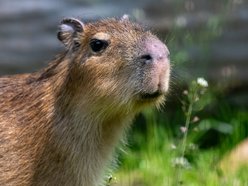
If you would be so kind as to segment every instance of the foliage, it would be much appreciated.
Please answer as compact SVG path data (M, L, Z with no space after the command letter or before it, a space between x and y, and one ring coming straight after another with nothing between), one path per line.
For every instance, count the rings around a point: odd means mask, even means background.
M247 174L248 168L244 167L234 174L226 176L222 174L222 173L218 166L220 161L225 155L234 145L237 141L241 141L246 136L240 136L238 131L241 131L240 126L248 127L244 125L248 120L248 113L241 110L235 110L232 114L231 119L232 123L237 123L237 125L228 124L224 122L219 124L219 118L210 116L208 119L204 119L196 124L199 128L199 130L190 129L185 147L184 157L178 156L178 152L181 152L180 145L183 136L174 136L172 131L166 127L169 123L158 123L159 119L155 117L157 112L153 110L149 110L150 115L146 113L146 117L149 117L149 120L142 124L147 126L145 132L137 128L134 129L129 136L129 140L130 148L126 147L126 153L121 152L120 166L116 173L112 176L116 178L110 185L127 186L171 186L173 185L198 186L202 185L207 186L218 186L223 185L230 186L237 185L244 186L248 184ZM214 146L210 144L206 147L200 147L202 139L204 141L204 135L208 134L211 129L216 130L216 135L220 135L221 139L218 144ZM178 168L181 168L180 179L178 180ZM173 123L174 125L179 127L178 123ZM152 112L154 116L150 117Z
M180 185L191 186L217 186L222 185L231 186L235 185L244 186L248 184L248 180L246 174L248 167L241 167L238 171L233 174L223 174L223 170L220 170L219 163L234 146L248 136L248 111L238 108L234 108L226 102L218 101L222 104L215 104L212 93L208 93L206 84L200 84L198 80L190 83L188 91L183 91L181 104L176 109L176 113L168 114L165 110L162 114L152 109L146 110L138 119L131 133L128 137L129 147L124 147L125 151L120 153L120 161L119 168L113 176L109 185L116 186L176 186ZM186 121L183 125L177 122L181 122ZM184 112L177 112L182 109ZM181 119L174 119L176 117Z

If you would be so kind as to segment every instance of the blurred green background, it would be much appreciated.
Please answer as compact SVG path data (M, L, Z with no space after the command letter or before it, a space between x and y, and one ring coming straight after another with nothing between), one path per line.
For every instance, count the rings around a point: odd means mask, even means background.
M86 22L108 17L120 17L124 14L129 14L132 19L148 27L166 43L171 53L172 74L170 91L165 106L158 111L154 109L146 110L138 116L132 129L127 136L127 144L118 150L119 158L113 167L117 167L106 177L107 185L124 186L164 186L177 185L208 186L217 185L244 186L248 185L247 167L248 163L248 141L244 141L248 136L248 5L248 0L148 0L125 1L115 0L16 0L0 0L0 75L30 72L37 70L43 67L59 52L63 50L63 46L56 38L57 25L65 17L76 17ZM204 77L208 82L208 87L201 93L202 87L199 86L199 94L193 105L193 110L189 116L188 112L191 101L189 94L198 77ZM184 129L188 118L189 126Z

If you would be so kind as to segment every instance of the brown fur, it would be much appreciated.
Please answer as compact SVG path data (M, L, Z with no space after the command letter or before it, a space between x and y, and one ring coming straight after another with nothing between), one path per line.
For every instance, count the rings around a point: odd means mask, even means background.
M159 83L164 86L163 90L167 91L169 78L169 63L148 67L144 67L134 60L142 53L143 41L147 38L157 39L154 35L144 30L139 26L127 20L123 21L110 19L84 25L83 31L78 34L74 40L80 41L80 48L74 51L68 46L66 52L57 57L48 67L35 73L1 77L0 82L0 185L13 186L32 186L47 185L52 186L56 185L65 186L71 185L76 186L94 186L102 182L102 175L116 145L136 114L146 106L158 105L164 101L164 94L153 100L143 100L138 97L141 92L150 93L154 91L154 84ZM105 51L97 55L92 54L88 44L93 36L98 33L107 33L110 37L110 44Z

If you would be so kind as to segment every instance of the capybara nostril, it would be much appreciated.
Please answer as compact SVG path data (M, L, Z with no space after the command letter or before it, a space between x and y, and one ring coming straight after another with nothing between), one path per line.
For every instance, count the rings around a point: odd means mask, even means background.
M141 61L145 64L151 63L153 60L152 56L150 54L146 54L144 55L143 55L140 57Z

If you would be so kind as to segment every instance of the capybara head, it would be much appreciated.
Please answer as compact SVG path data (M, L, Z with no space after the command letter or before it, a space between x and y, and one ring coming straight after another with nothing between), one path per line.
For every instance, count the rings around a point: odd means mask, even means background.
M85 24L75 18L64 19L59 27L58 38L66 47L68 56L74 59L71 65L73 70L72 77L76 74L80 81L79 87L83 87L83 89L78 88L77 94L92 97L92 102L102 102L102 104L108 104L114 108L128 108L128 110L143 108L146 105L158 105L163 101L169 86L170 68L169 51L164 43L163 43L154 35L137 24L124 17L125 18L119 20L115 19L109 19Z

